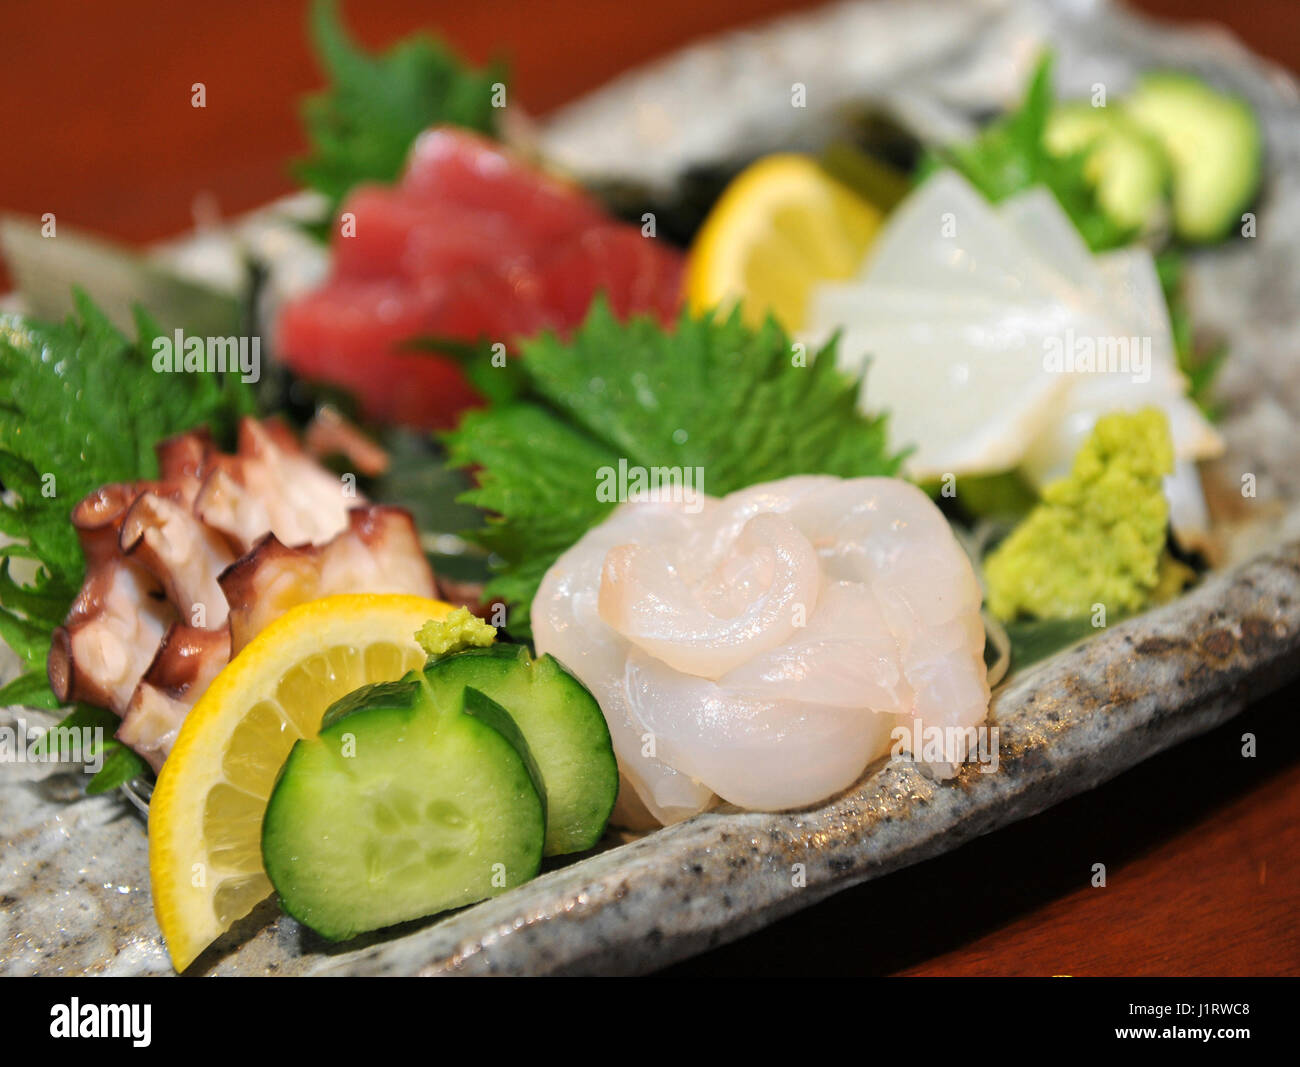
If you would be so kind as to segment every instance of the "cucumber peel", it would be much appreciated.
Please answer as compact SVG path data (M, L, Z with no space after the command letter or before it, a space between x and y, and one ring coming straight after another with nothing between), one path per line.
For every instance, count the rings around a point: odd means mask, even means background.
M1085 153L1084 174L1095 188L1099 206L1120 227L1149 233L1162 227L1168 215L1167 201L1170 189L1171 171L1168 159L1159 141L1128 117L1120 105L1094 107L1083 101L1074 101L1054 107L1045 128L1044 141L1048 151L1057 156Z
M471 686L507 710L523 735L542 775L548 808L546 856L587 850L597 843L612 812L618 789L618 771L607 726L597 702L582 683L549 654L534 659L523 645L497 644L430 658L424 672L425 681L443 704L453 703L462 689Z
M544 805L529 768L529 755L516 730L503 732L493 723L506 713L463 691L455 708L438 707L418 671L398 681L365 688L345 699L316 738L299 740L291 751L268 804L261 831L264 867L286 912L330 940L344 940L360 933L474 903L531 879L540 867L545 831Z
M1189 242L1208 242L1222 239L1240 222L1242 212L1249 206L1259 187L1262 171L1262 134L1252 107L1241 98L1218 91L1192 75L1173 72L1159 72L1146 75L1125 103L1126 114L1160 141L1173 167L1172 211L1175 233Z
M541 803L544 822L547 810L547 796L543 777L525 738L509 712L478 690L466 686L462 694L462 712L485 722L509 741L522 760Z
M424 667L396 681L367 686L337 701L325 714L318 736L295 743L272 792L262 825L262 861L286 912L333 941L475 902L533 878L544 855L589 849L602 835L618 793L618 772L605 719L590 692L550 655L534 659L523 646L488 645L432 656Z

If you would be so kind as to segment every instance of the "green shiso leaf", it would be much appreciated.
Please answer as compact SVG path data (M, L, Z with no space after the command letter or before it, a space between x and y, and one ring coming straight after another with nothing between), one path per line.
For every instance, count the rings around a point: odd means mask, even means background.
M959 171L994 204L1034 185L1045 185L1052 191L1091 249L1098 251L1128 244L1136 235L1134 231L1117 225L1101 209L1093 186L1085 174L1086 151L1056 157L1047 150L1044 139L1048 118L1055 102L1052 84L1053 59L1049 52L1040 59L1020 107L986 126L972 141L932 150L922 167L923 176L939 166L948 165Z
M476 70L464 62L441 41L426 34L411 35L380 56L367 53L348 35L340 20L335 0L315 0L310 13L311 36L317 56L330 82L325 90L304 99L302 114L311 152L293 166L298 178L327 197L332 218L340 202L356 184L367 181L391 182L397 178L416 135L433 125L450 124L489 134L494 132L498 110L492 104L493 85L504 82L505 72L498 64Z
M848 477L895 474L902 457L887 450L885 417L865 415L856 408L861 381L836 369L834 340L804 358L774 320L755 330L743 324L738 314L694 318L684 313L671 333L647 317L620 323L600 298L569 341L548 333L525 343L514 369L519 390L515 400L470 413L446 439L452 464L476 468L478 483L463 499L490 513L484 525L468 535L497 556L500 564L486 592L513 605L507 629L518 637L528 634L528 609L544 574L558 556L607 515L614 505L597 497L601 468L638 467L701 468L704 492L718 497L753 484L793 475L820 473Z
M26 671L0 693L13 702L53 708L55 702L44 679L51 632L62 622L84 576L84 559L68 515L79 500L104 484L156 477L155 445L167 437L206 425L220 441L232 441L239 416L253 409L253 390L234 374L160 373L153 370L151 342L159 333L150 318L137 312L137 342L123 336L83 292L75 292L77 314L56 325L16 315L0 315L0 448L0 478L6 491L0 499L0 533L13 542L0 547L0 636L20 656ZM36 574L28 581L13 578L14 560L34 561Z

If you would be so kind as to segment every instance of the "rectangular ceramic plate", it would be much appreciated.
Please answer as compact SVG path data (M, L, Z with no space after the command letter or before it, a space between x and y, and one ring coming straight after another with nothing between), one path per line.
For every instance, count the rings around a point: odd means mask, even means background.
M936 138L962 132L973 114L1013 102L1041 44L1055 48L1062 92L1083 96L1098 81L1120 94L1140 71L1164 65L1191 69L1252 99L1265 128L1268 164L1255 238L1195 258L1191 274L1198 324L1224 333L1232 348L1221 382L1228 453L1210 474L1219 486L1235 487L1249 473L1256 490L1224 528L1231 561L1176 603L1116 626L1014 678L994 699L1001 736L1000 765L992 774L970 765L954 780L938 784L908 766L877 764L855 787L815 810L777 815L717 810L640 838L611 835L600 850L481 905L339 946L327 944L265 903L201 958L194 971L224 974L311 973L335 974L633 972L649 970L739 936L846 887L938 854L1106 780L1162 749L1213 727L1298 672L1300 643L1300 367L1300 134L1294 83L1220 34L1166 30L1103 3L951 0L931 3L849 3L700 44L617 82L552 119L538 131L543 149L586 179L663 191L693 168L735 162L765 150L822 144L849 106L870 101ZM83 775L67 769L6 763L0 783L0 973L166 974L172 971L150 909L145 825L120 795L82 798ZM790 107L791 85L806 85L808 109ZM39 713L10 709L0 719L38 721Z

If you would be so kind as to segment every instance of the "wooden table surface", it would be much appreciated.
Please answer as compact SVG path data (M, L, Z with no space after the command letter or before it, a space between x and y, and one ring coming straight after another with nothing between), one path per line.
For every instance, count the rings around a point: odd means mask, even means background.
M1219 730L1145 763L1108 785L928 863L841 894L750 937L672 968L672 974L1300 974L1300 686L1293 686ZM9 0L0 22L4 163L0 170L0 210L55 214L61 220L137 243L178 233L190 225L196 195L210 193L230 216L294 188L285 162L303 149L296 100L321 81L305 45L303 0L192 5L166 0ZM467 4L462 0L351 0L349 21L364 42L379 46L419 26L433 26L476 61L503 54L512 64L511 93L533 114L543 114L640 61L659 55L698 35L808 4L785 0L661 0L644 5L586 0L529 0ZM1300 25L1295 0L1143 0L1138 6L1160 15L1222 21L1260 53L1300 70ZM190 107L190 85L199 80L207 85L208 108ZM1257 758L1241 757L1241 734L1249 730L1259 738ZM1090 886L1091 867L1101 861L1108 869L1106 888Z

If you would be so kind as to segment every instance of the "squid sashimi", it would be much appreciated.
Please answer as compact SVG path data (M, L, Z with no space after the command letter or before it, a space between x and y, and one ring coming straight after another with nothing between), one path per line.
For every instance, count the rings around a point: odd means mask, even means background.
M748 809L779 810L812 805L855 783L869 763L888 752L900 726L918 738L930 727L974 728L986 718L989 701L980 588L968 559L936 506L916 487L897 479L798 476L687 504L659 499L625 502L550 567L532 607L537 652L554 654L594 692L608 722L625 785L616 816L643 809L665 825L703 811L717 798ZM951 774L951 760L933 768Z
M1137 247L1094 257L1050 192L1034 188L993 207L958 174L943 171L928 180L898 208L876 243L858 280L817 286L811 299L808 335L814 342L841 330L839 357L848 370L857 371L870 359L869 404L890 411L893 436L915 448L907 461L909 473L918 478L990 473L1018 467L1040 487L1064 473L1097 419L1105 413L1159 407L1169 418L1177 459L1186 465L1221 453L1222 441L1186 394L1187 385L1178 368L1168 313L1150 252ZM1094 354L1075 359L1076 349Z

